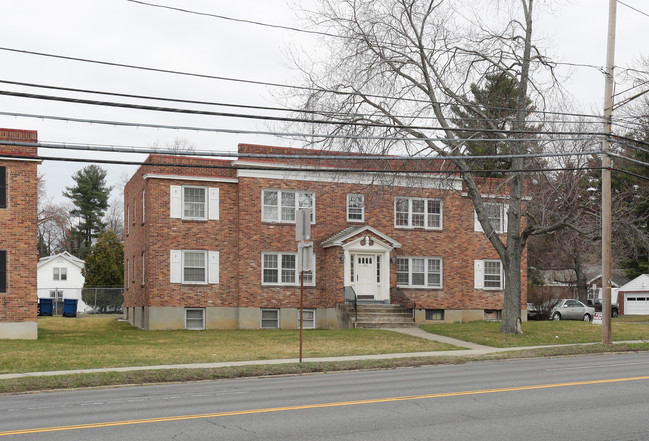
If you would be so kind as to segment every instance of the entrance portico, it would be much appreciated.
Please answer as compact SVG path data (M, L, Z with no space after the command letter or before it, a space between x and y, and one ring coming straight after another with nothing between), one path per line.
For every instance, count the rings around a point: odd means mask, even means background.
M346 229L322 243L323 248L338 246L343 248L343 256L344 286L353 288L359 301L369 301L389 303L390 299L390 253L393 249L402 247L400 243L370 226L365 225Z

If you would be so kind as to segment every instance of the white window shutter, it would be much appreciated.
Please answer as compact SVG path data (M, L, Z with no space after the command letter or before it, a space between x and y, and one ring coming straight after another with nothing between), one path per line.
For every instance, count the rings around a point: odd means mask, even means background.
M170 218L182 218L182 186L170 185Z
M474 289L484 289L484 262L481 260L474 260Z
M209 193L208 202L208 220L219 220L219 188L214 187L214 188L210 187L208 193Z
M478 219L477 213L476 213L474 209L474 231L479 232L483 232L483 230L480 222Z
M219 251L208 251L208 283L213 284L219 284Z
M170 250L170 283L182 283L182 250Z

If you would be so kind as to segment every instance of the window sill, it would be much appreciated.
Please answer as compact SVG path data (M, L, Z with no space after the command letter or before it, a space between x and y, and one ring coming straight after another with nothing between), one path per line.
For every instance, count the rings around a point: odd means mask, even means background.
M424 231L443 231L443 228L423 227L415 227L401 226L395 225L395 229L402 230L408 230L415 231L419 230Z
M274 284L262 283L261 286L265 288L272 288L276 287L283 288L300 288L300 283L294 284ZM312 288L317 286L314 284L306 284L305 282L304 287L307 288Z
M397 285L397 288L406 289L426 290L442 290L443 286L438 287L418 286L413 286Z

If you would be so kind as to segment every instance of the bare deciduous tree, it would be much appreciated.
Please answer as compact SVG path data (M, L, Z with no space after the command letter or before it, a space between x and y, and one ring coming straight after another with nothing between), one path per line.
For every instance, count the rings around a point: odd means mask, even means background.
M564 222L541 223L526 212L523 170L527 165L522 157L510 157L502 191L507 191L508 217L506 240L497 234L497 227L491 224L473 159L456 157L470 153L467 144L489 135L489 142L497 143L499 153L525 154L536 148L537 136L526 121L530 113L530 104L542 109L545 89L553 84L553 67L532 42L533 0L516 0L493 2L465 2L446 0L320 0L318 11L310 14L313 23L329 35L329 51L318 59L301 64L311 90L304 98L307 110L319 109L321 118L331 122L329 133L336 135L356 135L342 140L329 137L315 139L315 144L369 153L402 153L456 158L451 159L463 180L484 232L499 255L505 272L505 292L501 331L507 333L521 333L521 261L528 237L563 227ZM506 124L477 102L475 90L484 89L488 80L501 77L512 84L513 99L508 101ZM545 71L547 83L531 80Z

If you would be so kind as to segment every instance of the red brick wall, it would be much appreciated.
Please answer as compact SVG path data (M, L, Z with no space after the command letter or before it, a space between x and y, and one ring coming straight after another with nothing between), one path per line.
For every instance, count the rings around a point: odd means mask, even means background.
M395 186L388 182L371 185L245 177L238 177L238 183L217 183L168 179L143 179L144 174L153 172L158 174L234 178L235 170L226 168L231 162L205 159L152 156L148 161L173 166L146 166L140 169L127 185L125 191L125 205L132 205L135 196L138 217L126 239L125 256L132 261L135 255L136 283L126 290L125 306L181 306L299 307L299 287L284 286L272 287L261 286L262 252L296 252L295 224L262 222L262 189L314 191L316 204L316 223L311 227L316 256L316 286L305 288L305 308L333 307L343 300L343 275L342 248L322 249L321 242L350 226L357 225L346 221L346 194L361 193L365 195L365 223L400 242L403 248L392 251L392 256L412 256L441 257L443 261L443 289L402 289L420 308L443 309L503 309L503 291L474 290L474 259L498 259L498 255L482 232L474 232L473 202L460 191L416 188L412 186ZM171 249L193 249L216 250L220 252L220 281L218 285L190 286L169 283L169 253ZM218 186L220 190L220 220L200 222L169 218L170 185L195 185ZM443 201L443 230L411 230L394 227L394 201L396 196L436 198ZM494 179L485 179L479 182L483 192L493 194L507 190L496 186L502 182ZM141 252L147 250L147 278L145 286L139 285ZM146 187L146 223L141 225L141 190ZM390 262L390 279L392 287L396 286L396 265ZM214 168L180 167L183 163L218 167ZM522 267L522 286L525 291L526 255ZM247 146L247 151L264 152L263 147ZM527 303L524 291L522 302Z
M37 307L37 282L36 278L37 256L37 161L8 160L0 158L0 166L6 167L7 179L7 208L0 209L0 229L2 233L0 240L0 249L7 251L7 293L0 293L0 321L10 323L36 321ZM2 145L2 141L36 142L38 134L34 131L0 129L0 154L6 154L26 156L36 156L37 147L12 146Z
M231 178L234 174L233 170L206 168L202 169L159 166L145 166L138 171L125 187L125 206L130 205L132 218L133 197L137 208L135 226L131 218L130 231L125 240L125 259L131 260L131 273L135 262L136 283L131 282L125 292L125 307L153 306L200 307L237 306L237 281L236 270L237 248L237 185L232 183L220 183L201 181L199 177L220 177ZM170 218L170 185L194 185L220 188L219 220L196 221ZM170 250L196 250L219 251L219 284L199 285L170 284ZM171 179L143 179L146 173L170 175L185 175L196 176L197 180L180 181ZM199 159L190 159L190 163L216 165L224 163L229 166L230 162ZM173 163L177 158L159 156L148 159L157 163ZM141 285L142 276L141 253L145 250L145 284ZM142 189L145 189L146 217L142 225Z

